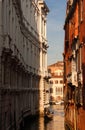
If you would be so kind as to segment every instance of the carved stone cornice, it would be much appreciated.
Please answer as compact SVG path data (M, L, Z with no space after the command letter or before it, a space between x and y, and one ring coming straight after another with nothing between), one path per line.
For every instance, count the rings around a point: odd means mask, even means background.
M20 0L13 0L13 2L15 9L17 15L19 19L20 28L22 33L23 33L23 35L29 39L29 38L33 41L35 42L33 42L39 49L39 45L35 44L37 43L40 43L39 38L35 38L37 37L33 35L33 34L29 29L30 24L29 23L24 16L22 12ZM37 32L36 31L36 33L37 33Z
M69 12L65 20L65 21L64 30L67 23L68 23L73 14L75 10L76 4L78 1L79 0L73 0L72 6L70 7Z

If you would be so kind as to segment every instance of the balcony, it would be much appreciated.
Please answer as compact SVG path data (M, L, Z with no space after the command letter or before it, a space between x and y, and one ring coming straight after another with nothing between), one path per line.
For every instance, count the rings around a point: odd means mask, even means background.
M78 86L77 79L77 72L72 72L72 74L70 73L69 75L68 73L67 80L68 85L72 87L72 86L77 87Z
M71 73L67 75L67 82L69 86L72 86L72 77Z
M51 73L50 73L46 71L45 70L45 75L44 79L48 80L49 79L51 78Z

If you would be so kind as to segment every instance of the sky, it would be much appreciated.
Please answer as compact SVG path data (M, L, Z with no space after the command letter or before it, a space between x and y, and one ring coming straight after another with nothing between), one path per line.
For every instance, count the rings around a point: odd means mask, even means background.
M66 7L66 0L45 0L46 3L50 11L47 16L47 38L49 47L48 50L48 65L50 65L57 62L58 61L62 61L63 59L62 53L64 52L64 31L63 29L65 21Z

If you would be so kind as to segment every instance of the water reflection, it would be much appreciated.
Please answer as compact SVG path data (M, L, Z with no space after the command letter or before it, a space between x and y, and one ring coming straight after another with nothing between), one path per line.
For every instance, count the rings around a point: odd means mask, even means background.
M25 127L24 130L65 130L64 127L64 110L62 105L54 105L49 108L53 111L54 111L54 113L53 120L52 120L47 123L44 122L44 118L42 117L37 118L31 121L28 121L28 122Z

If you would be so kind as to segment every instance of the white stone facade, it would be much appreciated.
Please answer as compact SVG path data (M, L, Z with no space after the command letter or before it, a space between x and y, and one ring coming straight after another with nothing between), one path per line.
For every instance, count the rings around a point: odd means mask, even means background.
M49 66L48 65L48 69L52 70L51 71L51 78L49 80L49 86L50 98L50 102L54 102L52 103L58 102L62 100L63 100L63 85L64 87L63 82L63 70L64 72L63 67L63 62L61 61L59 62L58 62Z
M44 88L44 78L47 74L47 50L46 29L46 17L49 10L46 4L43 0L0 0L0 103L0 130L7 130L11 128L12 127L18 127L18 124L27 116L31 114L32 115L43 112L44 100L43 92Z

